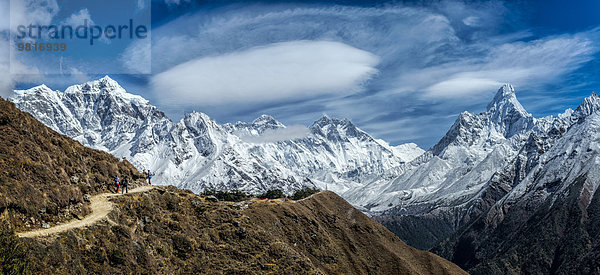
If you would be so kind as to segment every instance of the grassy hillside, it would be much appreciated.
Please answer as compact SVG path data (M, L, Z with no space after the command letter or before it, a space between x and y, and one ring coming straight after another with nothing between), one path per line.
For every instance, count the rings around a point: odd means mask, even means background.
M106 192L111 188L112 178L117 174L122 177L141 178L142 176L128 161L122 161L106 153L84 147L79 143L46 127L32 116L17 109L12 103L0 98L0 159L0 219L18 231L38 228L45 224L51 225L88 214L86 198L100 192ZM142 179L138 184L144 184Z
M71 231L47 239L24 239L29 252L29 269L36 273L106 273L146 273L157 274L190 273L195 274L236 273L245 274L250 273L363 274L367 273L378 274L457 274L465 273L453 264L433 254L415 249L404 244L392 233L354 208L333 192L323 192L298 202L285 199L273 200L253 200L239 203L225 202L212 202L203 197L172 187L161 187L150 192L114 198L117 208L109 216L109 220L88 228Z

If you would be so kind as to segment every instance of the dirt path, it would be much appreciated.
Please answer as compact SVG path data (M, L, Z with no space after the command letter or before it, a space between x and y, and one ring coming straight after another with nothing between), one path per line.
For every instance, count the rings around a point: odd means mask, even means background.
M34 237L47 236L63 232L71 229L83 227L91 225L107 217L113 207L113 203L109 202L109 198L120 195L122 194L110 193L104 193L93 196L90 200L90 206L92 213L80 220L75 220L46 229L40 229L26 232L16 233L20 237ZM148 185L129 190L129 194L134 193L146 192L154 188L154 186Z

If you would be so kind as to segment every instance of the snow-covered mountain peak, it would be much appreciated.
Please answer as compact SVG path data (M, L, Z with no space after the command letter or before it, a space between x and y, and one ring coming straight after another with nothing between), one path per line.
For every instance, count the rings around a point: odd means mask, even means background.
M188 121L199 122L205 124L216 124L207 114L200 112L192 111L191 113L187 113L185 114L183 119L184 121Z
M327 115L323 115L321 118L314 122L312 126L310 127L317 127L322 129L331 126L343 126L351 128L356 128L352 123L351 121L346 118L342 119L332 118Z
M590 96L586 97L583 101L574 112L574 115L578 118L583 118L588 116L600 110L600 96L598 96L594 91Z
M108 76L103 77L97 80L89 81L83 84L79 85L74 85L67 88L66 92L74 92L80 90L92 92L108 91L113 92L126 92L119 83Z
M285 125L281 123L271 116L264 114L263 114L252 122L252 126L258 131L260 132L264 132L264 130L269 129L285 128Z
M119 83L108 76L106 76L100 79L87 82L83 84L73 85L67 88L64 93L66 95L73 98L81 97L85 97L89 100L108 99L112 99L117 101L140 106L145 106L150 105L147 100L140 96L132 94L126 91Z
M324 115L313 123L313 126L318 126L320 127L334 123L334 119L325 114Z
M219 131L219 132L223 131L222 127L218 123L205 113L193 111L193 112L186 114L183 119L184 124L188 126L193 125L195 126L193 127L208 128L212 129L215 131Z
M10 100L17 104L24 100L37 100L42 99L46 100L53 101L57 100L61 95L60 93L51 89L44 84L30 88L26 90L15 90L13 96L10 97Z
M264 114L249 123L240 121L234 124L228 123L222 124L223 128L229 132L238 136L258 136L262 134L268 130L274 130L284 128L286 128L286 126L271 116Z
M104 87L117 88L121 88L120 84L116 81L111 78L107 75L102 78L96 81L98 84L103 86Z
M458 163L464 162L469 163L471 162L476 163L480 161L490 152L496 149L497 145L506 144L512 144L508 140L515 136L520 140L526 138L528 132L534 128L536 124L536 120L531 114L527 113L516 97L514 87L509 84L505 84L499 89L494 98L487 106L487 111L479 114L475 114L468 112L461 113L455 122L443 138L435 145L430 150L432 154L447 160L451 160Z
M44 84L42 84L37 86L36 86L26 90L15 90L14 93L17 94L23 94L21 95L30 94L37 94L39 95L44 94L51 93L55 92Z
M511 84L504 84L498 91L495 96L493 100L487 105L487 111L494 114L501 115L513 115L511 114L519 115L524 117L529 116L529 114L520 103L517 99L514 88Z
M346 119L342 119L332 118L326 115L325 115L316 121L310 126L310 130L313 134L326 137L329 140L335 141L338 140L346 140L351 137L357 138L361 140L374 140L370 135L356 127L350 120Z
M41 85L34 87L30 89L29 90L29 91L42 92L52 92L53 90L48 87L44 84L41 84Z
M493 123L494 128L500 133L507 138L509 138L517 134L523 133L529 130L534 126L535 120L532 115L527 112L517 99L513 86L509 84L504 84L498 91L495 97L487 106L487 112L489 116L489 120Z

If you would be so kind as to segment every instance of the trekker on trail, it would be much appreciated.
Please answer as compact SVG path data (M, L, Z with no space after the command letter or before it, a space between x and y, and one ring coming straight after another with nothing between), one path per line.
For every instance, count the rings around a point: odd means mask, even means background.
M114 180L116 188L116 193L120 193L119 192L120 178L117 176L115 176Z
M149 169L148 172L147 176L148 180L148 184L151 184L151 179L153 175L150 171Z
M123 179L122 184L122 194L127 193L128 193L128 186L129 180L127 177Z

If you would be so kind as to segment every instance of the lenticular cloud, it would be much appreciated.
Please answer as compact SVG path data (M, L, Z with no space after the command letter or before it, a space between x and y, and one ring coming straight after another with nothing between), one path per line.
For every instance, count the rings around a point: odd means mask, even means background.
M363 83L377 73L375 66L379 63L379 58L370 53L339 42L319 41L293 41L272 44L217 56L203 57L186 62L154 76L151 82L154 90L160 96L167 92L172 104L225 104L235 102L256 102L308 97L325 94L347 93L357 91Z

